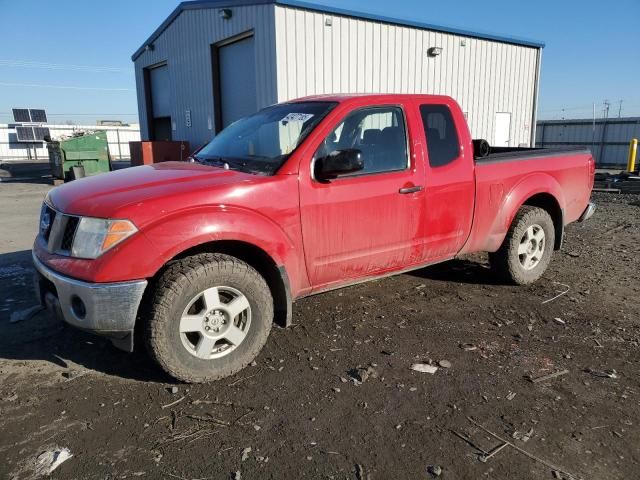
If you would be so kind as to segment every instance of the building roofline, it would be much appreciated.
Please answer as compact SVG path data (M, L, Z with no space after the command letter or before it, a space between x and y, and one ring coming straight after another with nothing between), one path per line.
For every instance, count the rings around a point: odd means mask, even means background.
M146 46L154 42L184 10L217 8L272 4L296 8L323 13L338 15L388 24L411 27L445 33L455 34L468 37L542 49L546 45L540 41L512 36L506 36L490 33L466 30L461 28L434 24L401 18L381 15L336 7L321 5L299 0L197 0L181 2L161 24L135 52L131 57L134 62L144 51Z

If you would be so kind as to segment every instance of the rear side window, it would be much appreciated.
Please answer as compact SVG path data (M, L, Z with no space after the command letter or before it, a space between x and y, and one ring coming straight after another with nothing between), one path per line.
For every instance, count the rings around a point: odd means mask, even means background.
M432 104L428 105L421 105L420 110L426 137L430 167L438 167L446 165L458 158L459 154L459 140L451 112L446 105L439 105Z

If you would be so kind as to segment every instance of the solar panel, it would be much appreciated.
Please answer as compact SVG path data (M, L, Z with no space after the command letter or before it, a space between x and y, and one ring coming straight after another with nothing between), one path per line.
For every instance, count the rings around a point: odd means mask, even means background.
M16 127L17 139L20 142L31 142L35 141L34 130L33 132L33 127L18 126Z
M14 108L12 109L14 121L17 122L22 123L27 122L27 123L31 121L29 111L28 109Z
M50 140L50 132L49 128L45 127L33 127L34 135L36 141L45 141L48 137Z
M38 123L47 123L47 119L46 115L45 110L39 109L29 109L30 116L31 118L31 122Z

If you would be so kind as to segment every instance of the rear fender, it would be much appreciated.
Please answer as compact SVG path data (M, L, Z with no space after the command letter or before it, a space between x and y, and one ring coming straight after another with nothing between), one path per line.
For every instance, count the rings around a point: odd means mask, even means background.
M552 196L558 204L563 213L566 207L566 202L564 194L560 185L557 180L550 175L538 172L528 175L516 184L513 187L504 197L497 214L489 231L484 247L478 250L493 252L499 249L505 238L511 224L521 206L534 196L540 194L547 194ZM555 231L562 231L563 225L560 225Z

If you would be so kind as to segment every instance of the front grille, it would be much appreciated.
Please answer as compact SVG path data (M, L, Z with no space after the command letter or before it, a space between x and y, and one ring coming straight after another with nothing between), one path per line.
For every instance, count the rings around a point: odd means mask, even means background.
M79 218L74 216L68 216L66 224L60 245L60 249L64 251L70 251L73 244L74 237L79 223Z
M80 221L80 217L65 214L57 211L45 204L42 209L41 222L41 229L42 235L46 242L48 251L57 254L66 256L70 255L77 229ZM45 215L49 216L48 228L42 228L47 225Z

